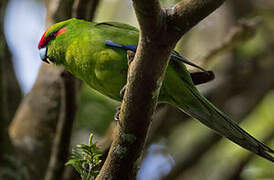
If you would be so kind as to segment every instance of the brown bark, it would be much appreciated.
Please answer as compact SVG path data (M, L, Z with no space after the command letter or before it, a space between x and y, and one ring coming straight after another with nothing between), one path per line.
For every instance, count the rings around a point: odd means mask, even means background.
M188 1L181 1L173 7L169 9L161 9L158 0L135 0L133 3L140 27L140 37L136 56L129 69L127 87L121 107L120 120L117 126L117 133L112 144L109 154L97 178L98 179L134 179L136 174L136 168L137 160L140 156L144 145L151 120L152 115L155 109L164 74L169 61L170 54L176 43L180 37L197 23L217 8L224 2L224 0Z

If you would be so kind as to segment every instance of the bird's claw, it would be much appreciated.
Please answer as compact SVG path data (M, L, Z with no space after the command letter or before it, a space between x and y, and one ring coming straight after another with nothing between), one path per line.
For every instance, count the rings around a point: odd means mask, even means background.
M116 114L115 112L114 119L115 121L119 121L120 110L121 108L119 105L116 109Z
M127 53L128 65L130 65L134 58L135 54L136 53L130 50L127 50ZM114 116L114 119L117 121L119 121L120 110L121 108L119 105L116 109L117 111ZM126 84L120 91L120 95L121 99L123 99L125 92L126 88Z

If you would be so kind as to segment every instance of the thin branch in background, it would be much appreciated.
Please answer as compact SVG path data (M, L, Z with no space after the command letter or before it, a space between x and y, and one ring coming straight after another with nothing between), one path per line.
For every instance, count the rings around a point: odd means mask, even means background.
M65 71L61 76L63 78L62 97L62 107L60 117L58 121L53 145L50 159L45 179L48 180L61 179L63 174L64 169L64 165L67 161L69 153L70 142L72 130L73 121L76 113L78 99L76 92L80 91L76 88L79 87L77 83L78 83L73 76L69 73Z
M207 52L202 58L200 58L203 65L203 66L207 66L213 58L236 47L243 42L245 42L249 40L254 37L257 31L257 30L262 23L262 19L260 18L252 18L254 19L247 20L243 20L239 21L239 23L229 31L227 35L221 43Z
M169 10L162 10L157 0L141 0L133 2L134 7L140 27L140 35L137 52L135 57L129 68L126 92L121 107L120 120L117 128L117 132L106 160L99 174L96 179L135 179L137 160L140 156L143 149L153 113L156 107L158 97L165 71L166 70L171 52L180 37L197 23L212 12L222 4L225 0L207 0L202 2L198 0L186 1L182 1Z

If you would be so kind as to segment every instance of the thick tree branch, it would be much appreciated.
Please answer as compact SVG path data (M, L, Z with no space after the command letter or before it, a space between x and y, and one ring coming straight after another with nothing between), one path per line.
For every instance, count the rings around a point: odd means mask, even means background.
M147 36L147 38L151 38L159 36L159 34L158 34L161 30L163 24L164 14L160 6L160 4L158 0L133 0L133 4L138 21L141 28L140 29L141 33L144 32L146 32L143 34Z
M135 10L140 26L140 37L137 52L134 60L129 68L127 87L121 107L120 120L117 125L117 133L112 144L109 154L97 178L98 179L135 179L137 160L141 154L156 105L163 78L169 61L170 54L177 41L183 34L224 2L224 0L209 0L205 1L195 0L185 2L183 1L176 5L171 13L168 9L165 14L161 9L158 1L154 0L144 1L145 0L133 1ZM164 20L172 17L173 23ZM177 27L180 27L180 34L178 34ZM170 31L170 29L177 31Z

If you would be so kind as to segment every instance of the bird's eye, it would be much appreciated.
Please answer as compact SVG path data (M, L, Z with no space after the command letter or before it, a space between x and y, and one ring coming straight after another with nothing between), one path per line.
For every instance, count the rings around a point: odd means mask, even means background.
M49 37L51 39L55 38L56 34L55 32L54 32L50 34Z

